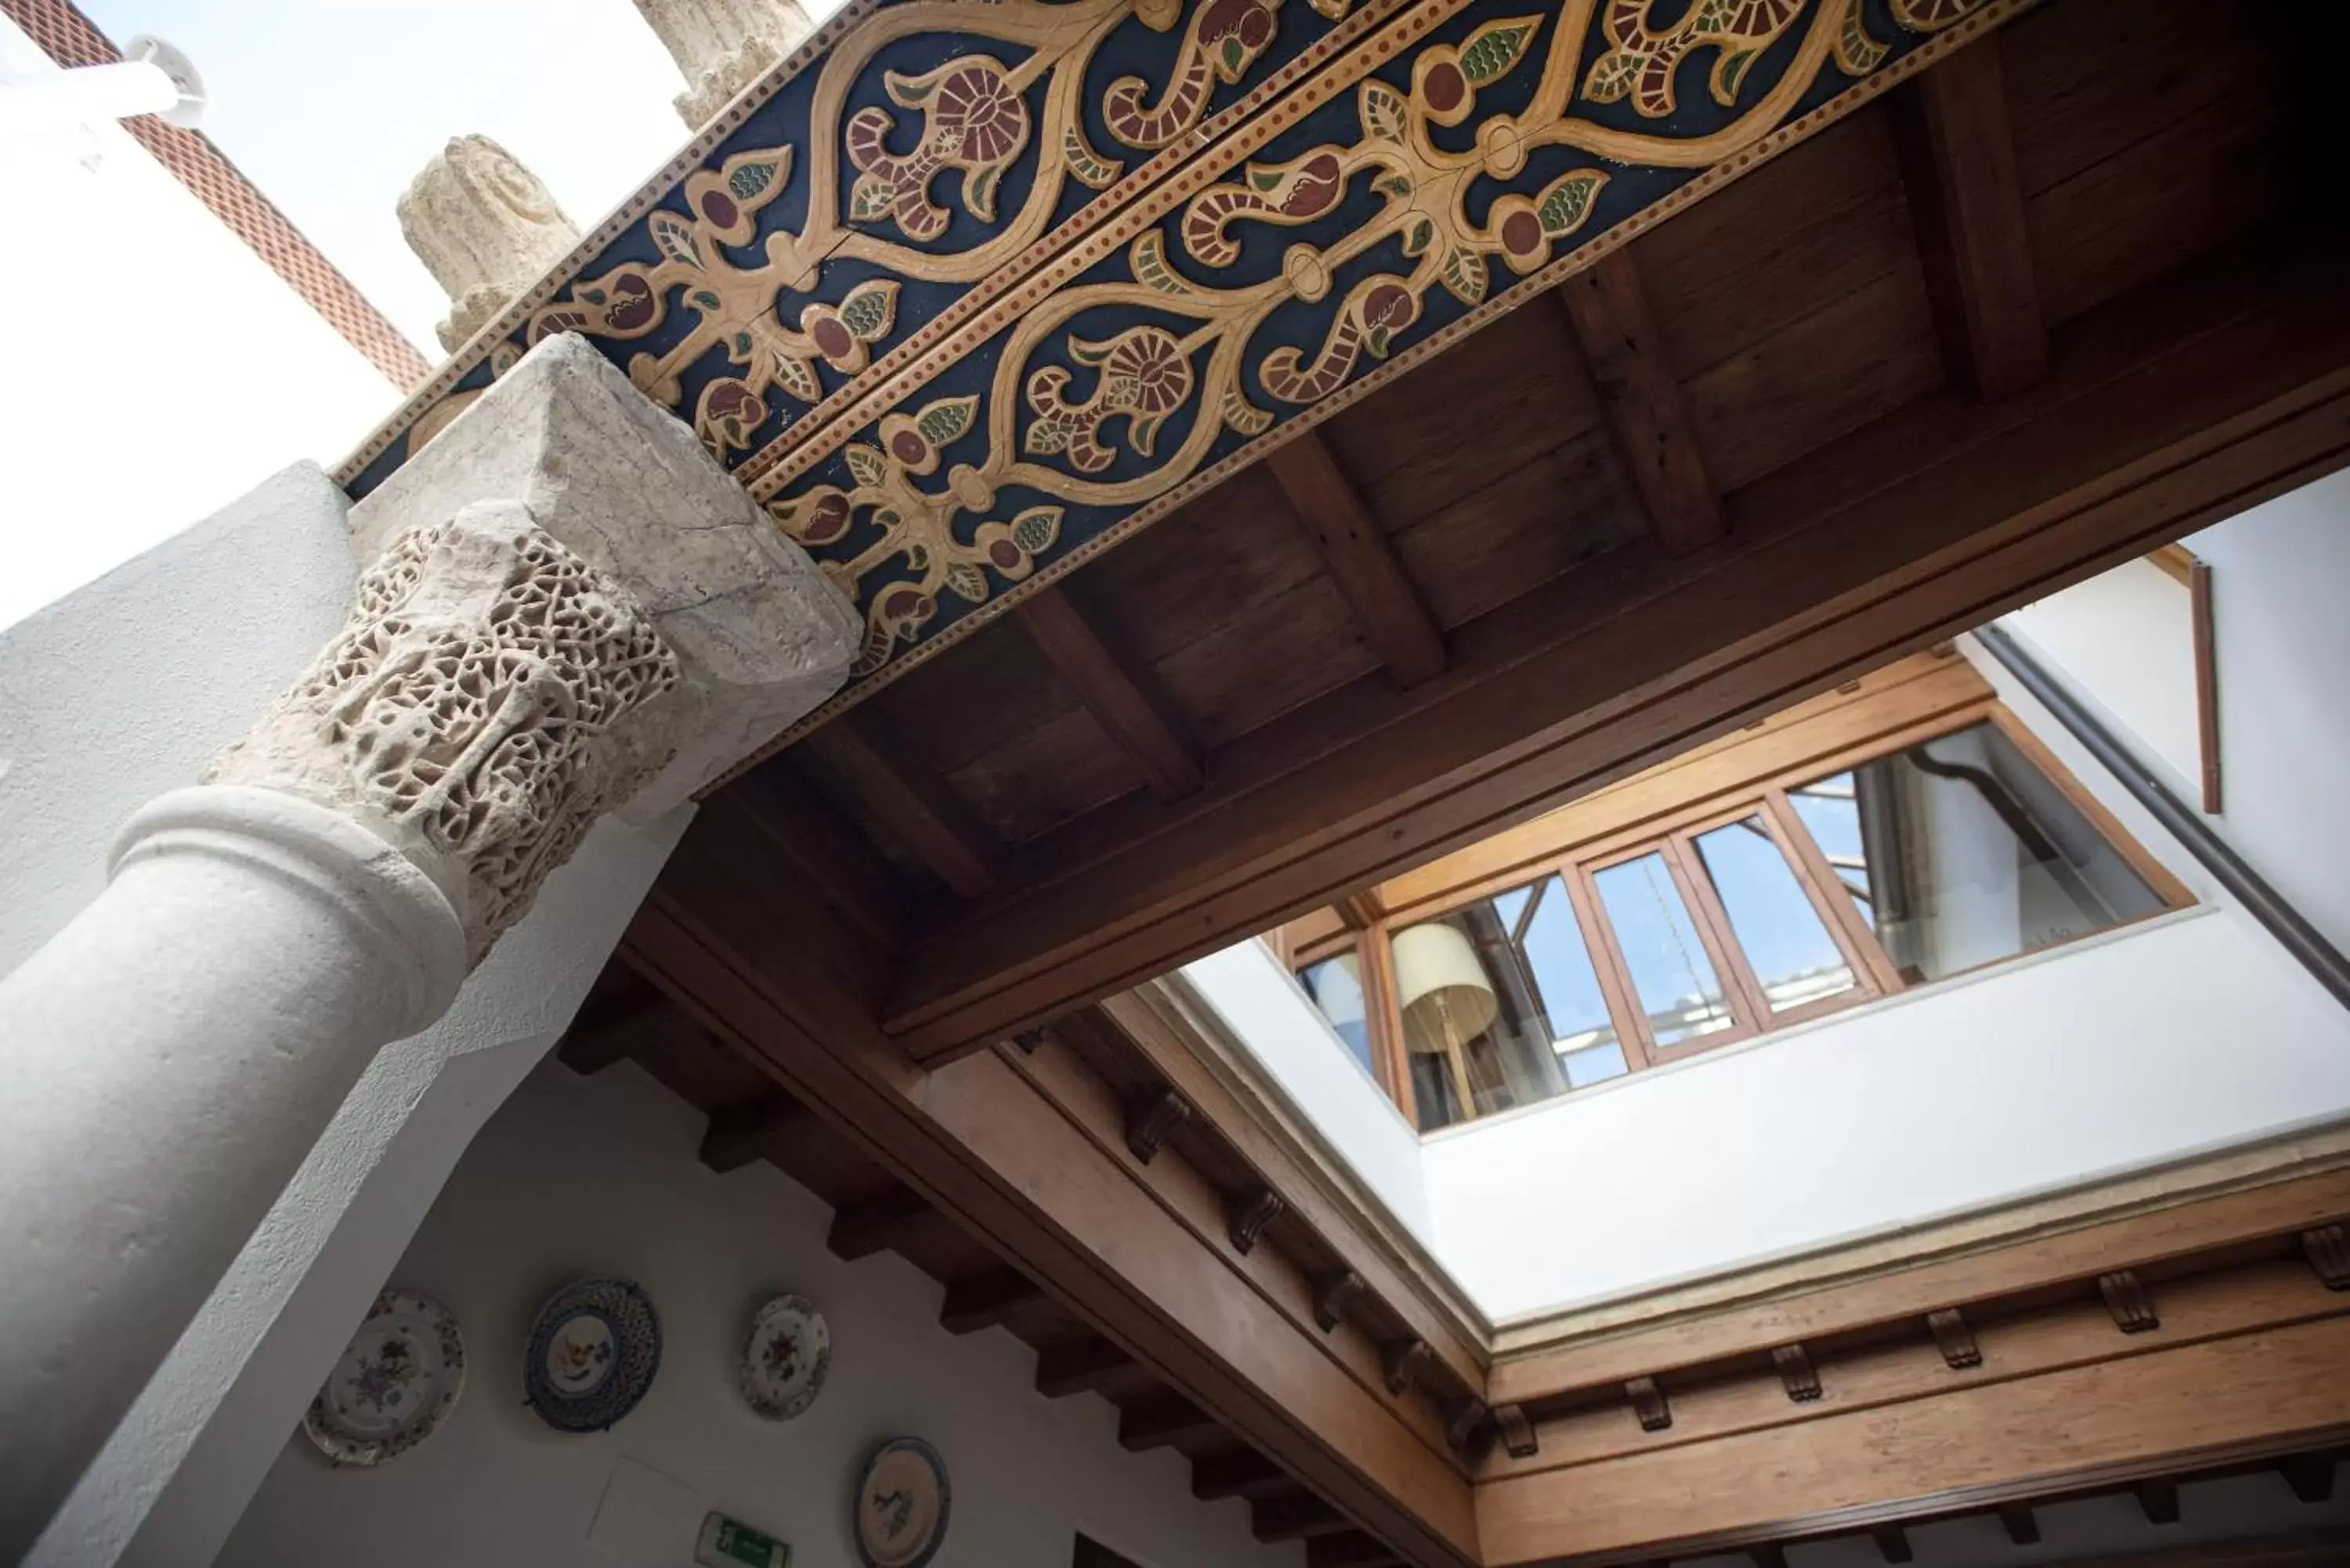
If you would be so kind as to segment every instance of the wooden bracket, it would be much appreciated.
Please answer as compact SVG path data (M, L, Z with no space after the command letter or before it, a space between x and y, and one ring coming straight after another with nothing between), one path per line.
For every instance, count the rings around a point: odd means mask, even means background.
M1870 1533L1885 1563L1896 1564L1911 1563L1914 1559L1914 1552L1905 1531L1898 1523L1876 1527Z
M2326 1289L2338 1292L2350 1289L2350 1231L2341 1221L2302 1231L2300 1241L2303 1257Z
M1125 1130L1126 1145L1138 1161L1148 1165L1159 1151L1168 1137L1192 1114L1191 1105L1173 1088L1163 1088L1128 1107Z
M1057 1398L1097 1389L1138 1364L1121 1347L1106 1338L1093 1338L1070 1345L1055 1347L1039 1354L1034 1382L1038 1392L1047 1397Z
M1929 1313L1928 1322L1941 1355L1950 1368L1957 1371L1981 1366L1982 1356L1973 1332L1957 1307Z
M1505 1450L1513 1459L1533 1459L1539 1451L1539 1441L1535 1429L1520 1405L1511 1404L1495 1407L1493 1413Z
M2035 1511L2027 1503L2012 1503L1999 1506L1998 1516L2009 1538L2013 1544L2023 1546L2037 1544L2042 1538Z
M1391 1395L1401 1396L1411 1386L1419 1370L1432 1360L1432 1351L1423 1339L1416 1337L1388 1346L1383 1352L1384 1384Z
M1823 1390L1816 1370L1805 1348L1799 1343L1774 1348L1772 1353L1773 1362L1790 1400L1798 1403L1815 1401L1822 1397Z
M2143 1513L2149 1523L2157 1525L2178 1524L2180 1519L2179 1490L2175 1483L2160 1480L2148 1480L2137 1484L2133 1490Z
M1446 1436L1449 1445L1464 1459L1472 1457L1472 1449L1490 1412L1482 1400L1470 1397L1456 1401L1448 1409Z
M724 1174L765 1158L775 1140L796 1120L808 1114L795 1099L779 1091L745 1103L723 1107L711 1115L698 1152L702 1162L712 1171Z
M952 1282L948 1286L939 1317L943 1329L959 1336L1000 1324L1027 1305L1044 1299L1044 1292L1025 1276L1011 1270L1000 1270L967 1280Z
M1046 1037L1046 1030L1041 1025L1019 1031L1012 1037L1012 1044L1024 1055L1032 1055L1041 1047Z
M2160 1323L2149 1293L2133 1270L2122 1270L2101 1275L2096 1282L2099 1292L2118 1329L2125 1334L2138 1334L2158 1328Z
M2336 1456L2333 1451L2294 1456L2284 1459L2276 1468L2297 1500L2305 1504L2328 1502L2334 1495Z
M1649 1432L1660 1431L1670 1428L1672 1419L1669 1403L1663 1392L1652 1376L1641 1376L1629 1380L1624 1387L1642 1430Z
M1244 1255L1251 1251L1267 1226L1286 1210L1285 1201L1270 1189L1258 1189L1244 1198L1231 1214L1228 1235L1234 1250Z
M1367 1293L1367 1285L1360 1274L1349 1270L1325 1277L1315 1288L1315 1315L1317 1324L1326 1334L1334 1331L1344 1318L1351 1304Z

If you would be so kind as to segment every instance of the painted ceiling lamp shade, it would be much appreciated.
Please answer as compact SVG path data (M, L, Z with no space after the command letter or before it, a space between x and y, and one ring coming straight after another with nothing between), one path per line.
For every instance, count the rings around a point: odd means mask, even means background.
M858 1553L867 1568L920 1568L931 1559L945 1537L952 1498L942 1459L929 1444L913 1438L900 1438L883 1444L868 1462L859 1482L854 1508L854 1528Z
M1455 926L1439 921L1412 926L1395 934L1392 945L1399 1000L1407 1046L1413 1053L1444 1058L1464 1115L1474 1105L1464 1056L1467 1045L1492 1027L1499 1012L1499 1002L1492 981L1468 937Z
M304 1417L304 1430L335 1467L361 1468L381 1464L412 1449L439 1428L463 1391L465 1365L463 1339L454 1316L439 1303L418 1293L389 1289L380 1293Z
M651 1385L660 1361L661 1335L658 1316L649 1297L634 1282L605 1279L579 1281L556 1293L538 1314L525 1350L524 1370L525 1400L551 1428L570 1432L604 1431L633 1409Z
M738 1371L738 1386L753 1411L768 1420L782 1421L800 1416L821 1392L829 1365L829 1331L825 1318L806 1297L786 1293L768 1301L754 1314Z

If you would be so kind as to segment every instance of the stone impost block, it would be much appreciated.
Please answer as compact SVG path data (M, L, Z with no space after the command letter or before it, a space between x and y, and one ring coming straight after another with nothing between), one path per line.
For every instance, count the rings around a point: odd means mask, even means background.
M626 592L677 662L677 678L616 733L615 778L629 780L622 815L647 821L682 802L831 695L845 680L862 628L850 602L712 459L688 428L646 398L583 339L567 334L545 340L350 513L354 546L366 564L411 529L442 527L476 502L515 502L576 557Z

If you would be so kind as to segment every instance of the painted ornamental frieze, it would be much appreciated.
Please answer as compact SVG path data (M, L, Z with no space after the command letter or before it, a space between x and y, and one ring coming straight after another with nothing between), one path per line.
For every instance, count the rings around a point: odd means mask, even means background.
M1297 427L1325 416L2021 8L2023 0L918 0L848 7L709 128L647 192L486 329L356 458L345 479L364 494L538 340L578 333L685 422L853 600L865 626L852 684L811 723L975 628L1021 595L1169 512Z

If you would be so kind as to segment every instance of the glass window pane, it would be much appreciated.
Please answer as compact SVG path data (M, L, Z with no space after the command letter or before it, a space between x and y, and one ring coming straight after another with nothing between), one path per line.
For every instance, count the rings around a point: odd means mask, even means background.
M1768 1003L1775 1012L1852 991L1856 976L1759 814L1695 837L1702 865Z
M1535 1102L1627 1070L1590 954L1563 881L1554 875L1394 932L1391 939L1399 1002L1422 1127L1431 1128Z
M1654 852L1597 872L1594 879L1656 1044L1664 1046L1729 1028L1733 1021L1721 982L1662 855Z
M1304 968L1297 973L1300 982L1334 1031L1366 1071L1374 1072L1366 1003L1360 984L1358 952L1351 950Z
M1788 798L1800 821L1824 853L1835 873L1854 894L1856 905L1865 919L1874 926L1874 909L1868 888L1867 873L1853 774L1847 771L1790 792Z
M2161 900L2062 790L1993 724L1980 723L1790 793L1797 812L1831 856L1850 861L1855 895L1896 965L1912 983L1931 981L2158 911ZM1840 820L1833 786L1847 777L1852 799Z

